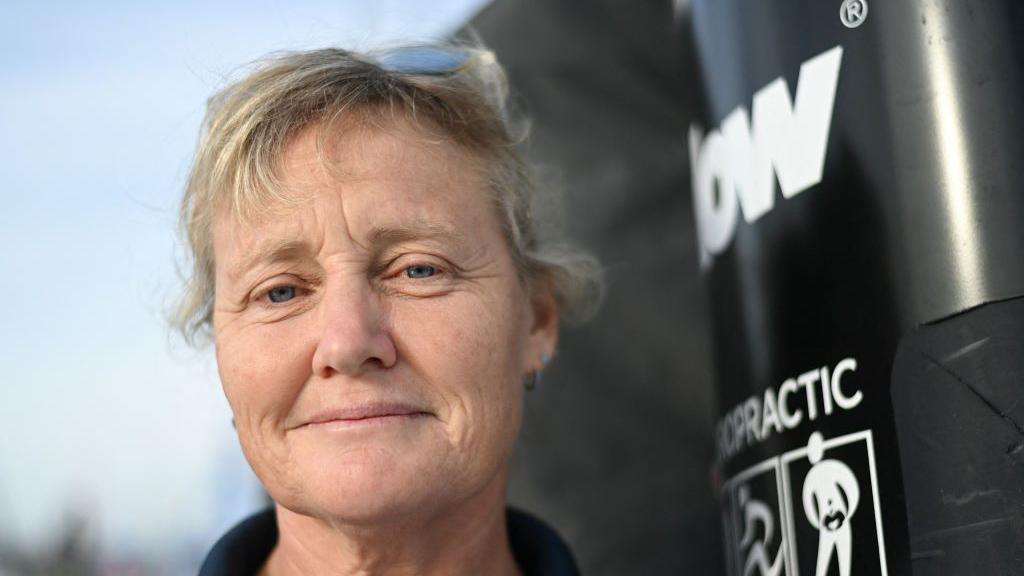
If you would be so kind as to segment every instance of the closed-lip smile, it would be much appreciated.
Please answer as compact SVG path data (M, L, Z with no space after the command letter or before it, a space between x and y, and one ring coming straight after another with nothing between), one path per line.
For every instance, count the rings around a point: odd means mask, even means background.
M381 424L391 421L405 420L430 415L430 413L416 406L400 402L368 402L326 409L320 411L305 419L297 428L314 427L347 427L371 424Z

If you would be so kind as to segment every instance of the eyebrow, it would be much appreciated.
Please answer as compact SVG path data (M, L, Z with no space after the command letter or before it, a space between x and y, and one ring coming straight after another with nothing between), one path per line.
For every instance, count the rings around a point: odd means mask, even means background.
M373 249L377 249L404 242L417 240L432 239L461 241L465 238L461 232L450 226L424 221L418 221L413 223L395 227L379 226L372 228L367 235L369 241L368 245Z
M433 239L460 242L466 237L454 228L444 225L422 221L406 225L392 227L388 226L378 226L369 230L367 246L373 251L379 251L389 246L417 240ZM298 260L312 256L314 250L305 240L277 240L267 242L228 271L229 277L233 280L237 280L250 270L258 266Z
M229 277L233 280L239 280L245 273L259 265L264 265L287 261L293 261L311 255L312 250L307 242L300 240L279 240L266 243L250 255L231 268L228 273Z

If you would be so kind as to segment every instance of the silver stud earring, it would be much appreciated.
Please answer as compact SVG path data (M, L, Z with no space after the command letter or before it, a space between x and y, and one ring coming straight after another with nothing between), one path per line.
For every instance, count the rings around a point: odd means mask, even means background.
M525 383L525 388L527 391L531 391L535 389L540 382L541 378L541 370L536 370L531 372L527 379Z
M525 383L526 390L531 391L535 389L541 382L543 366L542 368L531 372ZM545 367L552 359L550 355L544 354L542 357L542 363Z

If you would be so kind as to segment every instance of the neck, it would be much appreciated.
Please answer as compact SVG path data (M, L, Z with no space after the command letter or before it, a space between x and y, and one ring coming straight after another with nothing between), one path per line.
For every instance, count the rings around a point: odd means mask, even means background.
M295 513L277 504L278 543L261 572L260 576L286 576L310 574L351 575L450 575L491 574L503 576L516 576L520 574L511 552L506 528L504 483L500 482L460 505L431 517L405 519L383 525L357 526Z

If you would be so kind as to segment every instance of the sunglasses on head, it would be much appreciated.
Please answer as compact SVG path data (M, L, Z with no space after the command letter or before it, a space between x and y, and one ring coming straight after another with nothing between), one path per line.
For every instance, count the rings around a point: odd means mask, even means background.
M385 71L398 74L443 76L457 72L470 62L475 57L483 56L493 58L490 52L481 52L456 48L434 47L407 47L383 51L377 54L375 58L376 63Z

